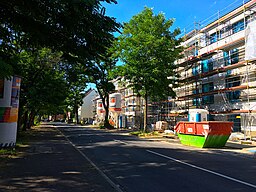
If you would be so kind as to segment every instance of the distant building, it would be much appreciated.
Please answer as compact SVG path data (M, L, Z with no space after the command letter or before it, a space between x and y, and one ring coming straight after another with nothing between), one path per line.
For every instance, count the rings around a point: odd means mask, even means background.
M136 128L143 126L140 124L144 121L142 120L141 122L142 110L143 100L142 98L137 96L137 95L134 91L129 85L130 83L121 77L118 78L113 80L113 83L115 87L116 93L120 93L121 95L121 110L119 114L118 123L119 127L127 127L125 128L132 127L138 127Z
M83 99L83 103L79 110L80 116L80 120L84 122L85 123L92 123L93 120L95 116L94 103L94 101L93 101L97 96L98 94L96 90L94 89L89 89L85 94L84 98Z
M115 92L109 95L109 120L112 125L117 128L143 128L144 119L144 106L145 102L143 98L137 95L128 81L121 77L111 80L115 87ZM154 124L158 121L163 120L167 120L169 109L168 111L170 102L166 101L154 103L149 100L148 105L148 116L147 116L149 124ZM102 101L99 96L94 98L95 112L95 123L98 124L103 122L105 117L105 110L103 106ZM160 110L160 103L162 107Z

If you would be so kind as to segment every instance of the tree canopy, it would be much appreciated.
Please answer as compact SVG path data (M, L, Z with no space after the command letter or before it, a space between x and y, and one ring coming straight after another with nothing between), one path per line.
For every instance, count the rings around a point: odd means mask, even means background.
M19 54L19 61L15 70L19 71L19 73L22 77L21 91L20 98L19 121L19 128L24 130L30 127L34 122L35 115L42 111L46 111L54 113L59 107L64 105L64 102L68 92L69 87L65 77L65 72L59 68L59 64L61 61L61 54L59 53L53 52L49 49L44 48L40 50L31 52L24 51Z
M113 92L114 92L115 88L114 84L111 82L112 78L112 74L114 70L116 65L117 59L113 57L113 52L112 48L109 48L102 58L94 62L91 73L87 74L89 75L90 82L94 83L95 84L101 100L103 104L105 111L104 127L109 128L111 128L111 125L109 123L109 94Z
M123 33L118 37L117 46L116 44L119 56L124 63L123 70L124 77L130 81L135 91L146 99L149 97L152 99L162 99L175 94L168 84L173 84L175 78L171 79L166 77L174 76L173 77L179 76L175 72L176 65L175 67L174 61L179 57L182 50L180 46L181 40L175 37L180 33L179 29L174 29L171 33L170 28L173 25L174 19L166 19L164 14L162 13L155 15L152 9L146 7L143 11L137 15L133 16L129 22L124 24Z
M64 54L61 56L68 60L84 62L84 60L91 60L101 56L101 54L105 52L106 48L113 39L113 32L117 31L120 26L115 20L116 19L104 15L105 9L101 4L102 2L113 3L117 2L114 0L96 0L92 1L78 0L53 0L49 1L43 0L2 0L0 4L0 63L7 70L0 73L1 76L6 76L12 73L11 67L15 66L15 59L13 55L19 51L34 48L39 48L46 47L52 49L52 51L60 51ZM17 41L19 41L19 46L16 46Z
M177 67L173 63L179 56L182 49L179 45L181 41L175 37L179 34L179 29L176 29L172 32L169 30L175 20L171 19L167 20L163 13L154 16L153 10L149 8L145 8L142 12L132 18L129 22L124 24L123 32L118 39L118 48L121 60L124 62L124 74L126 78L130 80L136 90L143 95L147 94L148 96L155 97L169 96L173 94L170 89L168 89L169 84L173 83L172 79L167 79L168 76L177 76L174 69Z
M20 119L21 123L27 124L27 118L33 120L33 116L39 111L57 111L67 104L77 113L77 110L82 101L82 92L85 88L88 79L87 75L98 73L93 64L102 58L108 48L112 43L114 37L113 33L119 30L120 24L113 18L105 15L105 9L102 5L103 2L110 3L117 3L116 0L48 0L4 0L0 2L0 79L19 74L22 78L20 102L20 117L25 117Z

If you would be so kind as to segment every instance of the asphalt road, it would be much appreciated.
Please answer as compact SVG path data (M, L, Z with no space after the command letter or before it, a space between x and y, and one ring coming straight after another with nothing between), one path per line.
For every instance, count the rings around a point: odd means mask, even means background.
M164 192L168 191L183 192L218 192L216 191L225 192L234 192L238 191L245 192L256 191L256 159L252 157L251 158L233 153L222 152L221 150L205 149L199 149L191 147L186 147L176 143L156 142L140 139L120 133L81 127L71 127L59 126L58 128L68 140L76 149L78 153L89 161L112 186L119 192Z

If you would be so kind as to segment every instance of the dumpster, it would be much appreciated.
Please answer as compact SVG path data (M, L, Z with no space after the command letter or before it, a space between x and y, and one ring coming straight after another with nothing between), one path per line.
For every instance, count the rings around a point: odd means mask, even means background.
M200 147L200 148L221 147L225 146L226 143L230 135L232 130L233 122L213 121L205 121L201 122L178 122L174 129L178 135L179 138L181 143L185 145Z

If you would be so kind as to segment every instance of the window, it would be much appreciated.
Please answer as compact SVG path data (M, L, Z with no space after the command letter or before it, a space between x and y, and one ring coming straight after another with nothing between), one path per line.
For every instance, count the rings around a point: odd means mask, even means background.
M205 104L210 104L214 103L214 95L206 95L208 96L203 96L202 98L202 102L203 106ZM214 90L214 85L212 81L211 83L203 84L202 87L202 92L205 93L209 92Z
M236 48L231 50L230 49L230 54L231 64L233 64L239 62L239 56L238 49Z
M234 122L233 129L234 132L241 132L241 118L237 118L237 114L233 114L235 115L228 115L228 121Z
M226 79L226 88L230 88L233 87L241 85L240 84L240 77L232 77L234 78L230 78Z
M216 32L210 35L210 44L217 42L219 38L219 34L220 33Z
M225 51L224 53L223 51L223 57L225 66L227 66L231 64L229 57L229 51Z
M212 81L211 83L203 84L202 87L202 92L205 93L209 92L214 90L214 86Z
M201 105L201 99L200 98L197 98L193 99L193 106L197 106L197 107Z
M236 33L242 30L244 30L244 20L241 20L237 22L232 25L233 34L234 33Z
M193 99L193 106L199 106L200 104L200 99L196 97L197 98ZM199 89L195 89L191 92L194 94L198 94L199 93Z
M239 63L239 51L236 47L235 49L232 49L228 51L223 52L223 57L225 65L226 66L237 63L238 61Z
M226 79L226 88L228 88L238 86L240 85L240 77L234 77L232 78ZM229 101L234 101L234 102L238 99L240 98L240 93L242 93L238 90L239 91L235 91L226 93L226 95Z
M232 75L231 74L232 70L227 70L226 72L226 76Z
M202 70L203 73L208 72L213 70L213 60L211 59L206 59L208 60L204 60L201 62L201 66Z
M200 66L197 66L192 68L192 73L194 76L199 74L200 72Z
M195 89L191 92L193 92L193 94L198 94L199 93L199 89Z
M239 91L230 92L226 93L228 100L231 101L236 102L240 97L240 95L241 91L237 90Z
M209 95L207 96L203 96L202 99L202 103L203 105L208 104L213 104L214 102L214 95Z
M220 38L224 38L230 35L231 35L231 31L232 27L231 25L228 25L224 27L220 30Z
M197 41L192 45L195 47L193 51L193 56L197 56L198 54L198 42Z
M194 52L194 56L197 56L198 54L198 49L195 49Z

